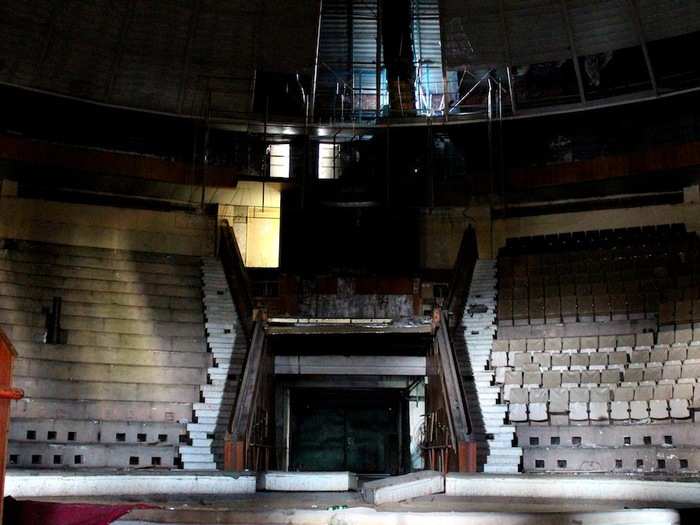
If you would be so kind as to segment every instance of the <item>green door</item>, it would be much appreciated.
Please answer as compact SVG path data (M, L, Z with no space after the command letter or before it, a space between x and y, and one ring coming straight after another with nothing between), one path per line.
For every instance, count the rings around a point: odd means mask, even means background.
M315 391L301 390L292 393L291 457L290 470L315 471L350 471L364 474L397 473L399 464L398 427L398 397L395 392L387 391L374 392L358 391Z

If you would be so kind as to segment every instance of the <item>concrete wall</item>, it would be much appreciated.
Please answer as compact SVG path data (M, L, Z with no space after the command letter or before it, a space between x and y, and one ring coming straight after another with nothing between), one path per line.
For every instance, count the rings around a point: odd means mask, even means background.
M227 204L219 204L219 218L228 220L232 226L244 261L247 267L270 268L279 266L281 188L279 184L242 181L232 192L232 197Z
M7 192L7 186L3 183L3 193L0 203L0 238L11 238L23 240L58 243L67 245L200 256L214 253L215 219L199 214L176 211L154 211L16 198Z
M507 238L568 232L675 223L685 223L689 231L700 231L700 204L692 202L672 205L664 205L556 214L517 218L499 219L493 221L493 253L494 257L499 247L504 245Z
M471 224L476 228L479 258L495 258L500 247L504 246L507 238L579 231L675 223L685 223L689 231L700 231L700 204L696 195L697 191L694 187L686 189L684 203L678 204L551 214L501 219L492 219L490 206L484 203L465 208L437 209L424 213L420 221L421 252L420 263L423 268L451 270L457 255L464 230Z

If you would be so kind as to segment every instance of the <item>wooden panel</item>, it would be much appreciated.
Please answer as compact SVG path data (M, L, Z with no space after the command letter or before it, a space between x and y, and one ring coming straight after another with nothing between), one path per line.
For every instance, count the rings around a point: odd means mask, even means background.
M514 168L509 171L509 182L512 189L527 189L540 186L550 186L602 180L687 168L700 165L700 142L691 142L684 144L671 144L649 149L643 152L597 158L589 160L545 166L521 168Z

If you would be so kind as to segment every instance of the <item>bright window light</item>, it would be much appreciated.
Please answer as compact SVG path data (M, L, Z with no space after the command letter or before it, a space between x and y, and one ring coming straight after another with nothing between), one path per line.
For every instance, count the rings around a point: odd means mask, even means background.
M341 171L340 146L339 144L319 143L318 178L321 179L335 179L339 178Z
M270 177L275 178L289 178L290 170L290 144L271 144L269 147L269 155Z

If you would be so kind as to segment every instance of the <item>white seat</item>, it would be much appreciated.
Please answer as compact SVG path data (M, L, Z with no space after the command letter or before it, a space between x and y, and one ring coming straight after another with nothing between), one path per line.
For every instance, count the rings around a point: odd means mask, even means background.
M669 419L669 406L668 401L655 399L649 402L650 408L650 417L653 419L658 420Z
M569 407L569 419L573 421L588 421L588 403L580 402L570 402Z
M532 421L540 422L548 420L547 405L546 403L531 403L528 405L529 413L529 419Z
M617 421L628 420L630 416L630 403L627 401L613 401L611 404L611 413L610 418Z
M687 399L672 399L669 401L670 409L670 414L672 418L677 419L686 419L690 417L689 404Z
M527 405L519 403L510 403L508 408L509 412L509 417L510 421L515 422L525 422L528 420L527 411Z

